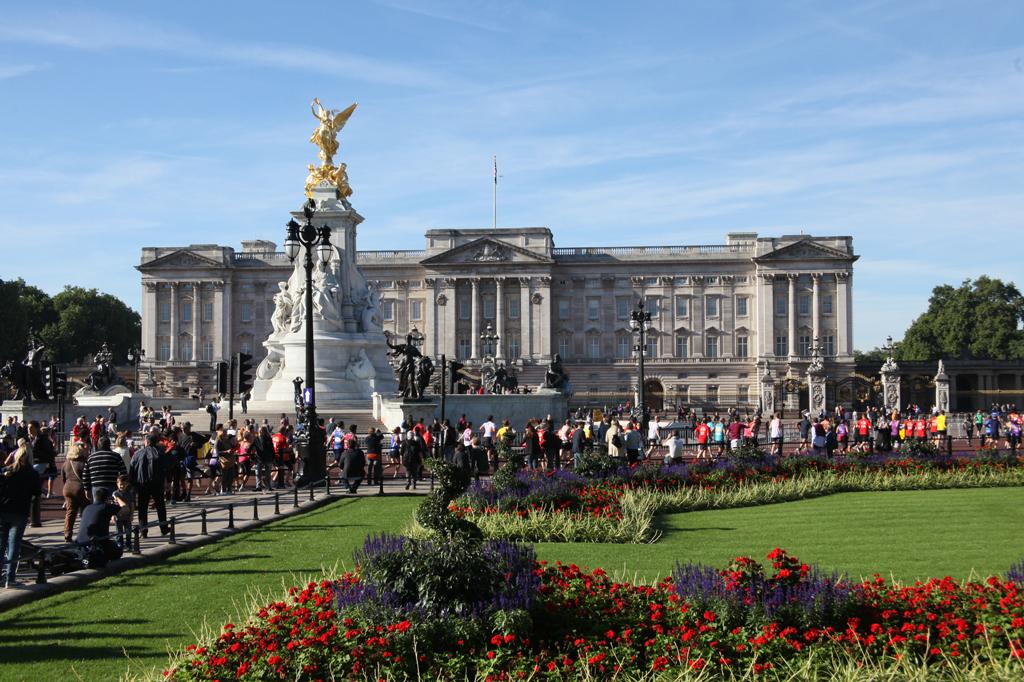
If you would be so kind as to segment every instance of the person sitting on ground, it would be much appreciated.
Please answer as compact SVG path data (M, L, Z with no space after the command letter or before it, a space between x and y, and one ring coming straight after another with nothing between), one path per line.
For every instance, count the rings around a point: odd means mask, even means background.
M84 509L77 539L77 543L85 548L88 559L89 568L101 568L109 562L122 556L122 550L110 537L110 523L124 503L120 500L111 500L105 488L99 488L92 503Z

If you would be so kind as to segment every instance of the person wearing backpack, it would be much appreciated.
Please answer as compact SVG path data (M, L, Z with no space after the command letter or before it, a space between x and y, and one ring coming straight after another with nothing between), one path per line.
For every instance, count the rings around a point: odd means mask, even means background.
M612 419L610 426L606 434L606 441L609 457L622 458L622 450L625 444L624 440L621 433L621 429L617 419Z
M141 533L143 537L148 537L148 513L150 501L154 502L159 520L162 535L167 535L169 531L164 495L164 481L166 477L165 454L158 446L160 439L159 433L155 431L148 436L146 446L137 451L132 459L128 477L137 491L138 511L139 524L142 528Z

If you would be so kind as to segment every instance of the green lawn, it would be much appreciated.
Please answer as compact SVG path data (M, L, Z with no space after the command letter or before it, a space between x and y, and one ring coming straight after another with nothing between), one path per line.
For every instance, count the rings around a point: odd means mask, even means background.
M321 567L350 562L351 552L368 533L402 530L420 498L350 499L177 556L165 563L132 571L0 614L0 679L116 679L130 666L139 672L165 663L167 649L189 642L204 619L219 627L252 587L279 591L283 584L294 584L294 575L319 572ZM967 576L973 569L983 574L1000 573L1024 554L1024 488L985 489L846 494L779 505L663 516L658 520L665 535L656 545L539 544L540 558L595 566L652 579L669 571L677 559L719 564L738 554L761 556L780 545L807 561L848 571L853 577L879 571L905 580L932 575Z

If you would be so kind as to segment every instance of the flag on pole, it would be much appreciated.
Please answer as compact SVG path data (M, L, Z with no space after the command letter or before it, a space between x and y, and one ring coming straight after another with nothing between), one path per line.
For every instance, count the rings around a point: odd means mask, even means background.
M493 158L493 180L495 185L497 184L498 176L496 160L496 155L494 155Z

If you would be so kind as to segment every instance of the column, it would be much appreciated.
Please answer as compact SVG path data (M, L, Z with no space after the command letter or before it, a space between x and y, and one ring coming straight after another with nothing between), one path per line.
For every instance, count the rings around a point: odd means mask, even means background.
M849 357L852 353L850 349L850 335L849 323L850 319L849 306L849 272L837 272L836 276L837 288L836 294L837 300L836 329L837 355Z
M480 318L479 301L479 278L471 278L471 313L470 330L471 352L471 359L476 360L479 356L479 332L478 327Z
M820 336L820 291L821 273L815 273L811 275L812 283L812 321L813 339L816 344L819 340Z
M553 353L558 351L551 336L552 325L551 304L551 276L543 276L539 278L538 293L540 297L535 319L536 328L535 349L539 360L543 362L549 361Z
M699 276L692 276L691 281L694 287L694 295L692 299L690 312L692 323L690 356L696 358L704 358L706 331L706 321L705 316L706 310L704 297L703 278Z
M531 278L527 277L519 277L520 295L520 347L521 357L525 359L532 359L534 351L532 339L532 331L531 327L533 318L530 291L530 286Z
M216 281L212 283L213 289L213 305L214 303L212 330L213 344L213 361L219 361L227 357L224 353L225 340L224 323L224 283L221 281Z
M736 325L734 277L730 275L726 275L719 278L722 284L723 294L719 303L720 318L722 322L722 333L719 340L719 354L726 358L733 358L735 351Z
M774 296L773 285L774 275L769 273L759 273L756 301L757 309L757 315L758 357L773 356L774 328Z
M192 285L193 291L192 310L193 332L193 349L192 358L193 362L198 362L201 357L201 323L202 309L201 290L202 282L194 282Z
M793 273L787 274L788 284L788 303L787 310L788 328L787 332L788 338L788 353L791 360L796 359L798 353L796 333L797 327L796 284L799 276Z
M441 354L440 350L437 319L437 294L436 287L438 281L434 278L424 278L423 283L425 294L422 307L423 327L422 332L425 338L422 354L433 357Z
M234 328L233 330L233 289L232 282L228 280L224 284L224 294L222 300L223 311L222 315L223 325L222 331L223 339L222 359L228 359L231 357L233 350Z
M503 346L506 342L505 335L504 312L504 278L495 278L496 290L495 312L496 320L496 332L499 338L495 350L495 358L504 358Z
M178 340L180 313L178 309L178 302L179 282L170 282L170 359L174 361L178 360Z
M159 313L157 299L157 293L158 285L154 282L143 282L143 313L142 318L143 324L142 349L146 351L148 361L151 362L157 359L158 348L157 339L157 330L159 319Z
M458 280L454 278L447 278L442 281L443 289L436 299L439 305L444 308L441 333L443 337L442 348L448 358L455 359L457 355L457 318L458 302L456 297Z

